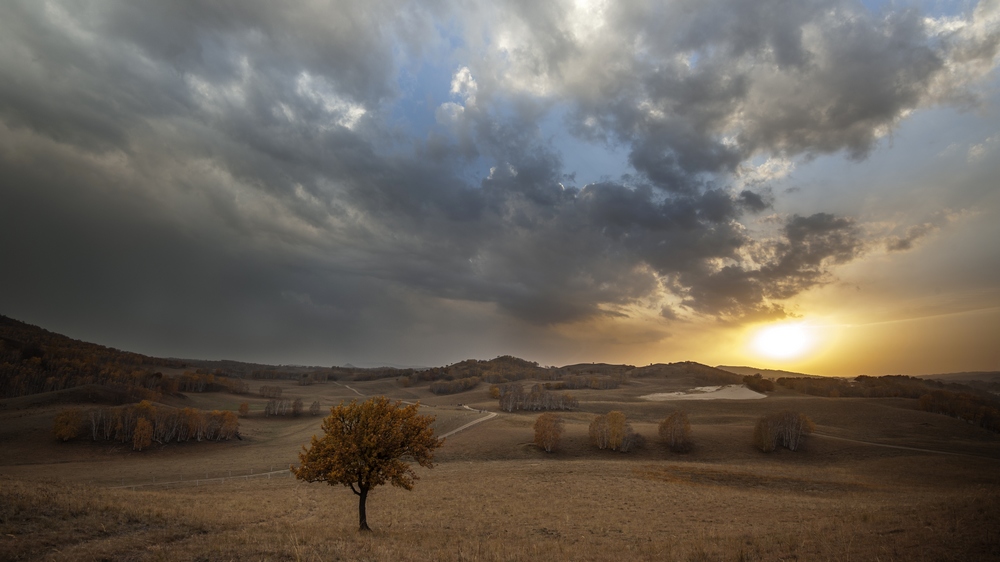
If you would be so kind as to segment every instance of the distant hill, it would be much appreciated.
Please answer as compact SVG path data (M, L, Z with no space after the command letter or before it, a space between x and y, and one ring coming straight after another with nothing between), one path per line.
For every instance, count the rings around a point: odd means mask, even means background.
M281 378L304 381L325 380L335 375L332 370L315 367L284 367L229 361L208 361L152 357L79 340L4 316L0 315L0 399L46 394L54 399L75 394L63 392L85 386L87 396L102 400L111 399L116 402L158 398L162 395L178 392L199 392L224 388L233 391L245 388L244 378L276 379Z
M827 378L822 376L779 370L758 368L746 366L732 366L720 365L715 368L744 376L758 374L765 378L771 379L775 379L784 377L789 378L808 377Z
M743 382L743 376L728 371L694 362L688 361L666 364L654 364L644 367L636 368L628 373L632 378L643 378L658 377L667 378L694 386L708 386L734 384L739 384Z
M989 383L991 382L1000 383L1000 371L974 371L972 372L961 372L937 374L917 375L918 378L944 381L949 382L958 382L981 381Z

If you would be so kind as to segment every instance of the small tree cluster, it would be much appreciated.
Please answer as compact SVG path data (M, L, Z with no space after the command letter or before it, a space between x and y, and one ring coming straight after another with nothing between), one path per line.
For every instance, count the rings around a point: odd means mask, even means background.
M90 410L84 415L84 427L89 427L92 440L114 441L131 444L135 450L142 450L155 442L162 444L192 440L227 440L238 435L239 425L237 415L230 411L218 411L206 412L192 408L179 409L165 406L158 406L146 401L136 404L117 407L98 408ZM65 410L56 417L56 428L67 427L67 420L71 420L78 414L67 414Z
M313 416L320 415L321 406L319 401L314 401L311 405L309 410L309 414Z
M690 425L687 414L681 410L673 413L663 420L659 425L659 434L661 439L673 452L682 453L688 452L692 448L691 431Z
M227 391L236 394L245 394L249 392L249 385L245 380L238 378L219 377L217 380Z
M454 380L442 380L431 383L429 388L432 393L439 395L453 394L463 392L475 388L480 382L480 377L467 377Z
M177 390L181 392L205 392L210 386L214 384L214 376L210 374L202 374L186 371L181 375L176 378Z
M499 407L504 411L511 412L515 410L527 410L531 411L550 410L568 410L578 407L579 403L575 397L568 393L558 393L546 390L539 384L534 384L530 391L525 391L523 385L516 383L509 383L499 387Z
M775 385L773 381L763 378L758 372L757 374L745 376L743 379L743 384L751 390L762 393L766 392L770 392L775 389Z
M299 415L301 412L301 399L297 399L299 402L299 413L294 412L295 401L288 399L271 399L265 404L264 411L265 417L273 416Z
M276 399L280 398L282 394L282 387L275 385L262 385L258 391L260 396L265 398L269 398Z
M1000 432L1000 410L995 401L991 402L968 393L956 393L944 390L934 390L929 393L921 396L918 403L920 410L942 414L961 419L991 431Z
M616 411L612 411L607 414L597 416L590 425L589 432L591 442L600 449L608 449L621 452L629 452L637 443L637 435L623 413Z
M782 411L761 417L756 424L753 435L754 446L765 452L773 452L779 445L792 451L796 451L800 447L804 437L814 430L814 424L808 417L800 413L789 411Z
M534 425L534 443L549 453L555 451L559 446L564 429L563 426L563 421L557 414L551 413L544 413L538 416Z

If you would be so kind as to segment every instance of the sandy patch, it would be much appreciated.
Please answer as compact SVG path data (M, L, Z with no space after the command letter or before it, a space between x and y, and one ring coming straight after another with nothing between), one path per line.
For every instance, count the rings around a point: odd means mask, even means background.
M680 392L657 393L645 395L639 398L652 401L681 400L701 400L732 399L741 400L766 398L765 394L759 393L751 390L743 385L729 385L727 386L711 386L694 388L688 391Z

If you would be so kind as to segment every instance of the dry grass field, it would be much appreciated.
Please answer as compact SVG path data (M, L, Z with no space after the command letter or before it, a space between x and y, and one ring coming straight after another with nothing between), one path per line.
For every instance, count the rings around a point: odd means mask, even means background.
M368 518L375 533L358 534L356 497L346 488L298 482L281 474L260 475L286 468L320 425L320 417L262 418L263 399L215 393L172 398L176 405L232 409L247 399L252 415L241 421L242 441L174 444L137 453L120 446L82 441L58 444L49 435L52 417L64 404L8 400L0 421L0 560L680 560L684 561L813 560L1000 560L1000 437L952 418L917 411L907 399L823 399L780 390L762 400L678 402L646 402L640 395L679 389L676 381L643 378L616 390L580 390L580 410L562 414L567 424L562 450L546 455L531 443L535 413L506 413L449 437L433 470L422 470L414 491L377 487L369 499ZM458 406L498 411L484 387L452 396L435 396L423 388L401 388L392 381L325 383L304 387L281 383L284 397L319 400L325 409L342 401L378 393L409 401L420 400L424 412L437 416L436 429L442 434L484 415ZM757 416L782 409L799 410L815 420L817 431L800 451L764 454L752 449L750 435ZM587 441L587 427L594 414L622 410L646 442L628 455L593 449ZM657 441L657 423L677 407L689 413L695 446L689 454L673 454Z

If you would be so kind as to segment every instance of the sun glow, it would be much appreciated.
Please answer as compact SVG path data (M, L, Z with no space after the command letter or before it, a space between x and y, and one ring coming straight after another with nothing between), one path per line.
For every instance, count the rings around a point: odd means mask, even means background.
M811 327L803 323L788 323L765 327L758 332L753 340L753 347L756 352L767 357L778 359L791 359L800 357L811 351L815 343L815 335Z

